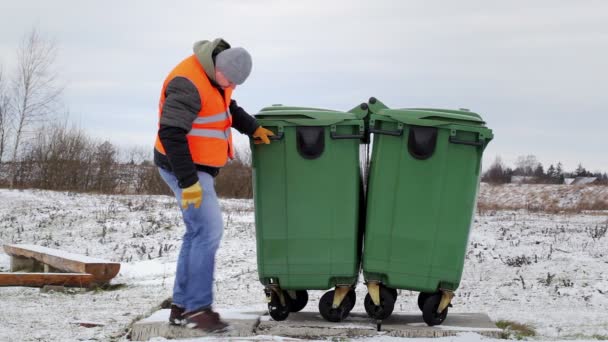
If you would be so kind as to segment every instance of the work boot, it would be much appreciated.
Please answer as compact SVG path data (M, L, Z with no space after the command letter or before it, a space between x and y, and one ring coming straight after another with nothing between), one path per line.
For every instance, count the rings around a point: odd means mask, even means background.
M228 331L229 325L225 322L221 320L219 314L215 312L210 308L208 308L186 314L186 327L195 329L199 329L209 333L222 333Z
M169 321L171 325L182 325L186 324L186 321L184 315L185 309L174 304L171 304L170 311Z

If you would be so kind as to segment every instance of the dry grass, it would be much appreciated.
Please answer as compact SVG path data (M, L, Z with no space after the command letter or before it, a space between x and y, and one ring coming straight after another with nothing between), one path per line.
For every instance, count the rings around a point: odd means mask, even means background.
M584 212L597 212L608 211L608 187L595 185L586 186L546 185L534 185L518 186L510 185L494 186L484 185L477 206L478 213L482 215L492 211L515 210L525 210L529 212L540 212L552 214L578 214Z
M496 326L501 329L503 329L503 333L501 337L505 339L510 339L514 338L519 340L527 337L531 337L536 335L536 331L531 325L519 323L512 321L506 320L496 321Z

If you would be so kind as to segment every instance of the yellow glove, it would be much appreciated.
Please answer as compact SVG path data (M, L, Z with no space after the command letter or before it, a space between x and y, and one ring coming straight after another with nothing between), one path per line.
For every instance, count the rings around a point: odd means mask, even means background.
M181 207L186 210L190 204L193 204L195 208L199 208L201 204L203 195L203 191L198 181L196 183L186 188L182 189Z
M275 136L273 132L261 126L257 128L253 134L254 139L255 137L254 144L259 144L263 143L266 144L270 144L270 139L267 137L271 136Z

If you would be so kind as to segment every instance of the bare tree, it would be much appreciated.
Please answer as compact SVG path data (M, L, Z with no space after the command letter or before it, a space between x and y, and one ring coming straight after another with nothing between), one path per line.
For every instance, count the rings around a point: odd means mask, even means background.
M12 189L17 172L16 168L20 146L28 129L44 121L55 109L63 89L58 83L54 68L57 51L55 43L41 37L37 29L33 29L30 33L25 36L17 52L17 67L13 87L12 105L14 112L14 141L13 146L10 188Z
M502 160L500 156L496 156L495 160L488 170L484 173L482 177L482 181L493 184L498 184L509 183L512 174L512 170L510 168L506 167Z
M1 66L0 69L0 166L5 152L8 135L9 121L9 98L6 92L5 80Z
M144 180L149 177L145 176L147 165L144 164L145 161L149 160L153 157L152 150L149 146L132 146L123 148L118 151L117 161L122 170L118 175L116 193L141 193L145 186Z
M540 164L538 161L536 156L532 155L528 155L524 156L519 156L515 162L516 166L515 173L517 175L526 176L530 176L534 175L534 172Z
M94 186L93 190L103 193L110 193L115 189L118 178L116 175L116 167L117 163L116 158L118 151L109 141L104 141L104 142L96 146L94 153L94 159L97 169L94 178Z
M138 165L142 163L147 160L150 160L153 156L152 149L148 146L138 146L132 145L134 146L128 146L123 148L118 151L118 161L121 163L133 164Z
M28 166L19 174L27 177L23 179L17 179L16 184L23 186L30 186L43 189L72 190L78 191L83 189L82 182L85 173L90 164L86 163L87 155L92 155L92 147L82 130L74 126L68 128L68 122L55 122L44 126L40 126L34 138L28 141L28 148L23 150L20 164Z

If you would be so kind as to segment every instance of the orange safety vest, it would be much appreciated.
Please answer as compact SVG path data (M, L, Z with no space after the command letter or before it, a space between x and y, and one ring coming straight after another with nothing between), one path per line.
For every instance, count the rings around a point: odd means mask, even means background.
M176 77L183 77L191 81L198 90L201 101L201 109L193 123L192 128L187 135L188 144L192 159L195 164L217 167L221 167L225 165L228 159L234 157L231 128L232 124L232 117L229 110L231 99L232 89L228 88L224 90L224 98L217 88L212 85L196 56L192 55L177 65L164 81L159 104L159 120L166 99L165 92L168 84ZM155 148L162 154L167 155L161 143L160 139L157 134Z

